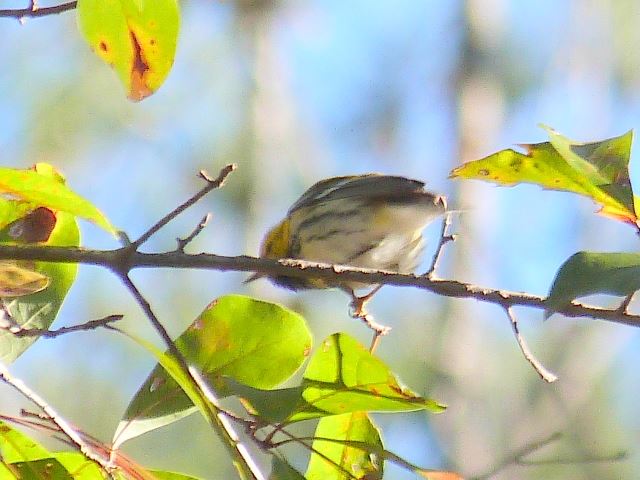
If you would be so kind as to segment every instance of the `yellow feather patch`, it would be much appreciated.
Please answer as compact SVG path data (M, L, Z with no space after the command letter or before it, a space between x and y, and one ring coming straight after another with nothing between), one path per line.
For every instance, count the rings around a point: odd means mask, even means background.
M274 259L281 258L285 258L289 256L290 230L290 223L289 219L285 219L270 230L265 237L260 252L260 256L264 258L270 258Z

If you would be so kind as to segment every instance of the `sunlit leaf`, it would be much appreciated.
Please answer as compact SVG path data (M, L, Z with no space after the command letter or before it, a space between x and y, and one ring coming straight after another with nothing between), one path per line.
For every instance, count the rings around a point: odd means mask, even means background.
M0 458L7 463L13 463L21 461L29 461L52 457L49 451L20 431L12 427L6 423L0 421Z
M548 127L543 127L549 135L550 142L534 144L524 144L525 154L511 149L504 150L479 160L468 162L452 171L451 178L477 179L491 182L506 186L511 186L520 183L533 183L549 189L571 192L586 196L601 205L601 214L626 222L639 229L635 205L638 200L633 193L629 177L628 166L633 135L631 131L618 137L590 143L579 143L568 139Z
M228 376L246 384L260 388L272 388L286 380L299 368L311 349L311 337L303 318L299 315L280 306L238 295L229 295L214 301L175 342L189 364L194 366L225 394L223 376ZM119 443L150 430L168 424L193 412L193 404L181 388L159 364L140 388L128 408L116 432L116 438Z
M640 289L640 254L632 253L613 253L579 252L570 257L561 267L557 273L547 300L545 317L549 317L554 312L568 306L574 299L594 294L607 294L621 296L627 296Z
M305 405L290 419L303 418L309 414L316 416L314 411L321 411L335 414L358 411L408 411L425 409L435 413L444 411L445 406L433 400L423 398L400 383L397 377L383 361L369 352L367 348L346 334L337 333L326 339L311 358L304 375L304 385L303 399L314 409L309 411Z
M347 445L321 440L325 438L362 442L370 445L375 448L383 449L383 447L379 432L365 412L355 412L351 413L322 418L317 425L312 446L313 450L305 476L306 480L346 480L353 478L381 479L383 472L383 460L365 450Z
M18 217L12 218L10 211L13 207L17 211L24 210L23 214L38 207L46 207L54 212L65 212L88 220L115 235L116 230L102 213L91 203L74 192L65 185L64 178L49 165L41 163L30 169L22 170L0 167L0 194L12 196L13 202L6 199L0 205L1 220L6 219L12 222ZM7 224L0 223L1 228Z
M34 328L41 329L48 329L55 319L64 299L76 276L78 265L74 264L39 262L33 262L33 270L49 279L49 283L46 289L29 295L15 298L4 298L3 324L26 329ZM55 225L45 244L55 246L79 246L80 239L78 227L74 217L68 213L58 211L55 216ZM0 329L0 360L8 364L14 360L39 338L32 336L18 337L5 329ZM0 240L7 241L12 239L8 232L10 226L0 233Z
M370 353L366 348L351 337L342 333L337 333L326 339L312 356L305 372L302 386L276 390L262 390L231 382L227 382L227 387L236 395L243 399L255 414L272 423L293 422L339 414L361 411L391 412L425 410L436 413L444 411L446 407L434 400L422 397L401 384L396 376L384 362Z
M90 46L99 57L116 71L131 100L139 101L155 92L165 80L172 66L175 54L179 24L179 8L177 0L79 0L77 4L79 29Z
M34 204L21 200L3 198L0 195L0 229L2 229L9 224L26 215L35 208Z

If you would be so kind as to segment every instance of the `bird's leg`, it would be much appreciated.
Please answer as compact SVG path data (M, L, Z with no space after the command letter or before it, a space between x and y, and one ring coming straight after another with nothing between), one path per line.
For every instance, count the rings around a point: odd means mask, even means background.
M382 286L383 285L377 285L371 292L359 298L352 289L348 288L343 289L351 296L352 300L350 307L350 314L352 318L359 319L375 333L370 347L370 352L374 351L378 344L381 336L388 334L391 329L390 327L379 324L375 321L372 315L366 312L365 305Z

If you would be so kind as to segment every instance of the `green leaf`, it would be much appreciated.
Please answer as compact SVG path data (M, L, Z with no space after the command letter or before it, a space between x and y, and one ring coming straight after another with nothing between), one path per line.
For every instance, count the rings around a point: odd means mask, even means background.
M229 436L216 415L218 408L215 400L204 398L200 394L200 389L185 373L178 362L173 356L163 353L153 345L148 342L129 333L122 332L155 356L166 371L188 397L194 405L193 409L199 409L209 424L223 441L241 478L252 478L251 468L241 455L232 437ZM112 449L116 450L125 441L152 429L161 426L160 424L145 429L136 422L130 423L134 428L125 430L126 426L121 422L115 434ZM155 419L143 420L142 425L152 423ZM211 391L214 395L218 392Z
M312 357L305 372L303 385L304 389L303 398L312 410L304 406L290 418L291 421L310 417L317 417L319 412L338 414L359 411L412 411L424 409L436 413L442 412L446 407L433 400L423 398L401 384L396 376L384 362L370 353L367 348L348 335L338 332L325 340Z
M148 470L150 474L152 474L153 478L160 480L199 480L199 477L196 477L175 472L162 471L156 470Z
M174 0L79 0L77 4L79 29L89 45L104 62L114 68L130 99L134 101L140 101L155 92L162 84L168 75L174 61L180 18L178 2Z
M633 193L629 177L628 166L633 135L631 130L621 136L590 143L578 143L559 134L549 127L542 126L548 133L551 142L532 144L524 144L525 154L509 148L479 160L468 162L452 171L449 177L482 180L508 186L520 183L532 183L550 189L576 193L590 198L601 206L599 213L627 223L639 229L635 205L638 200Z
M10 467L20 480L40 480L49 478L59 480L74 480L75 477L55 458L48 458L24 462L18 462L10 464ZM96 480L101 477L92 476L92 480Z
M305 480L304 476L290 465L288 464L286 460L274 455L272 462L272 470L268 480Z
M640 254L630 253L613 253L579 252L570 257L561 267L557 273L546 303L545 319L549 317L556 311L561 310L577 298L595 294L608 294L620 296L627 296L640 289Z
M2 229L11 223L26 215L35 208L33 204L22 200L17 200L7 199L0 197L0 229Z
M322 418L317 425L312 446L313 450L305 476L306 480L349 480L353 478L381 479L383 472L383 461L364 449L342 444L321 440L325 438L349 441L362 442L369 445L373 448L384 449L379 432L365 412L355 412L351 413Z
M351 337L342 333L336 333L325 340L311 358L304 375L302 386L292 388L266 391L230 382L226 384L233 393L243 399L247 405L261 418L273 423L288 423L346 413L361 411L391 412L425 410L437 413L444 411L445 406L433 400L421 397L401 384L393 372L378 358L372 355L366 348Z
M303 318L299 315L280 306L238 295L227 295L212 303L175 342L189 364L195 365L215 387L219 394L225 394L224 375L246 384L259 388L272 388L286 380L300 367L311 349L311 337ZM172 422L193 412L193 404L180 387L161 366L157 365L132 400L116 433L119 443L150 430Z
M0 193L8 194L15 197L20 201L5 199L0 205L0 228L20 217L15 217L19 212L24 214L38 207L46 207L56 212L65 212L91 221L105 230L115 235L117 231L94 205L74 192L65 185L64 178L49 165L40 163L27 170L22 170L0 167Z
M49 279L49 284L47 288L41 291L30 295L3 300L10 318L4 318L10 324L27 329L31 328L48 329L55 319L69 289L74 282L78 267L77 264L34 262L33 269ZM74 217L70 214L65 212L58 212L55 216L55 225L45 244L53 246L79 246L80 239L78 227ZM0 329L0 362L9 363L13 361L38 339L38 337L18 337L5 329Z
M4 422L0 421L0 457L4 463L13 463L23 461L37 460L51 457L51 453L46 449L23 433Z

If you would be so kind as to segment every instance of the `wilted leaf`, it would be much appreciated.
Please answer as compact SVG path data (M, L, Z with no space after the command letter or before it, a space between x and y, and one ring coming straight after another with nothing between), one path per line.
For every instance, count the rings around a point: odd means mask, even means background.
M177 0L79 0L77 5L79 28L85 39L97 55L106 63L114 68L127 91L129 99L139 101L152 94L161 86L168 74L174 61L179 25L179 8Z
M303 318L299 315L280 306L238 295L229 295L214 301L175 342L189 364L195 366L214 385L224 390L223 375L259 388L272 388L289 378L301 365L311 349L311 337ZM194 411L193 404L181 388L159 364L143 384L130 404L115 434L118 444L143 433L180 419Z
M49 282L48 276L44 275L24 266L20 266L17 262L7 261L0 261L0 297L4 298L25 296L45 289Z
M367 478L368 480L381 479L383 472L383 460L363 449L348 445L322 440L324 438L364 443L370 445L372 449L383 449L382 441L378 430L364 411L322 418L317 425L312 446L313 450L305 476L306 480L347 480L351 478Z
M46 207L54 212L65 212L91 221L114 235L116 230L102 213L91 203L74 192L65 185L64 178L49 165L40 163L30 169L22 170L0 167L0 194L10 195L13 199L4 199L4 203L0 203L0 213L4 211L3 217L9 220L4 224L0 222L0 228L18 218L9 213L12 208L24 214L39 207Z
M628 223L638 229L638 219L635 207L637 200L633 193L629 177L628 165L633 134L631 130L622 136L591 143L580 143L567 139L550 128L543 127L549 134L550 142L534 144L524 144L525 154L511 149L504 150L482 159L465 163L451 172L450 177L483 180L506 186L510 186L520 183L533 183L548 189L573 192L590 198L602 206L600 213Z
M6 298L2 300L5 306L4 315L9 315L4 320L13 325L27 329L31 328L48 329L55 319L64 299L76 276L78 265L73 264L42 262L33 262L33 271L49 279L47 288L36 293L15 298ZM80 239L78 227L74 217L68 213L58 212L55 216L55 225L45 244L53 246L79 246ZM39 338L35 336L18 337L6 330L0 328L0 361L9 363L13 361ZM13 240L7 231L11 229L9 225L4 232L0 232L0 240L4 241Z
M546 304L545 318L551 316L554 312L568 306L574 299L594 294L608 294L620 296L627 296L640 289L640 254L630 253L612 253L578 252L570 257L561 267L557 273L551 288Z

